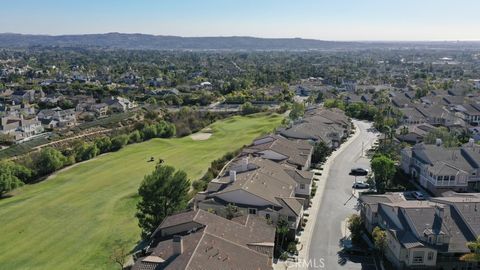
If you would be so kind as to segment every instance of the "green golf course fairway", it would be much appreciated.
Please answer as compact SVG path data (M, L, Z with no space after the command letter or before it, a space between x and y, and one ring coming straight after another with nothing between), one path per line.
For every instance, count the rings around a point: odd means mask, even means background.
M282 120L282 116L261 114L250 116L237 116L216 122L210 126L214 134L206 141L194 141L190 137L167 139L153 139L146 142L128 146L118 152L106 154L94 159L68 168L40 183L23 187L15 192L15 196L0 201L0 269L118 269L118 265L110 261L111 245L116 240L128 241L133 249L141 234L134 216L136 210L137 190L144 176L153 170L156 162L146 162L152 157L164 159L167 164L186 171L190 180L195 180L202 176L211 162L228 152L250 143L255 137L273 130Z

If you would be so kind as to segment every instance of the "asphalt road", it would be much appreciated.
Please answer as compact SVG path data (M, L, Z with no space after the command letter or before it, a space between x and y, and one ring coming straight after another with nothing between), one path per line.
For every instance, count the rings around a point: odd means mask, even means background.
M329 168L325 168L329 173L320 206L318 210L316 223L312 232L308 258L312 262L323 262L321 263L313 264L308 268L313 269L375 269L373 258L343 256L339 251L342 249L341 244L342 232L345 228L345 221L347 217L356 212L355 207L357 203L356 197L352 196L352 185L355 181L355 177L349 175L350 169L355 166L360 166L365 168L369 168L369 161L362 152L362 143L364 152L368 150L375 141L377 134L369 131L371 124L364 122L354 121L360 130L360 134L340 153L334 159ZM364 180L366 177L357 177L357 180Z

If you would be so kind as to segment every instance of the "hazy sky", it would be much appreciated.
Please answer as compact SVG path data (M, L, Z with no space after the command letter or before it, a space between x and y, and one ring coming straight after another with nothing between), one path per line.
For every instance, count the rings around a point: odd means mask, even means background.
M230 36L235 35L265 37L298 37L331 40L480 40L480 0L285 0L0 0L0 32L8 32L38 34L76 34L113 32L192 36Z

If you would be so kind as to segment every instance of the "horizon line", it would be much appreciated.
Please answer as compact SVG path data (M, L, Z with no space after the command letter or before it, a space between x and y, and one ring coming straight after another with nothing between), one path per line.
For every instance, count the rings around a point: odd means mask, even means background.
M426 42L480 42L480 39L442 39L420 40L411 40L407 39L401 40L393 40L385 39L387 40L377 39L363 39L359 40L339 39L336 40L332 39L322 39L306 37L273 37L265 36L265 37L245 35L220 35L212 36L214 35L196 36L185 36L170 34L156 34L136 32L118 32L114 31L112 32L82 33L78 33L70 34L66 33L62 34L53 34L31 33L7 32L0 32L0 35L4 35L8 34L12 35L35 36L59 37L62 36L75 36L98 35L118 34L131 35L142 35L160 37L169 37L192 38L244 38L267 39L291 39L312 40L316 41L337 42L373 42L378 43L383 42L387 43L398 42L398 43L415 42L423 43Z

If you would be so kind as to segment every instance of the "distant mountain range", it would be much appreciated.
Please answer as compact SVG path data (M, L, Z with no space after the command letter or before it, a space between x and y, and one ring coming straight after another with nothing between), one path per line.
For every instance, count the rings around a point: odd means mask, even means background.
M344 50L378 48L426 48L445 49L459 47L476 49L480 49L480 42L344 42L330 41L296 38L266 38L244 37L235 36L229 37L194 37L162 36L142 34L126 34L118 33L52 36L48 35L28 35L9 33L0 34L0 48L54 47L92 47L118 49L161 50Z

